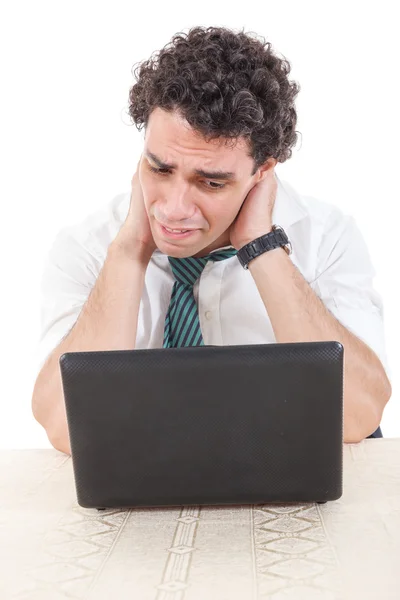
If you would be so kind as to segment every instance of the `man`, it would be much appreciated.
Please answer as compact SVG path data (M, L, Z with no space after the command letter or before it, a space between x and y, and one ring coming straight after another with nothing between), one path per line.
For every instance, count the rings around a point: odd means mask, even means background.
M79 225L62 229L49 252L42 282L43 301L40 370L32 395L33 416L43 425L53 446L69 454L70 447L58 360L63 352L202 345L336 340L344 345L344 441L350 443L381 434L379 425L391 392L384 341L382 300L372 286L374 272L365 243L354 220L332 205L299 194L275 174L276 163L286 161L296 140L294 100L299 88L287 79L288 64L273 54L269 45L224 28L193 28L186 37L175 35L172 46L161 51L158 58L141 64L138 81L130 91L130 113L136 125L145 125L144 147L128 194L118 195L106 208L86 217ZM242 249L267 234L277 247L261 250L252 260ZM281 226L283 234L276 236L273 225Z

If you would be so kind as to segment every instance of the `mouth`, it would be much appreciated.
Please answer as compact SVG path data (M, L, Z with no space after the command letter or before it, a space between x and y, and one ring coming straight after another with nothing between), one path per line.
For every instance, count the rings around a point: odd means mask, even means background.
M184 239L188 237L192 236L198 231L200 230L197 229L181 230L172 230L168 228L164 227L164 226L157 222L157 224L163 236L172 239Z

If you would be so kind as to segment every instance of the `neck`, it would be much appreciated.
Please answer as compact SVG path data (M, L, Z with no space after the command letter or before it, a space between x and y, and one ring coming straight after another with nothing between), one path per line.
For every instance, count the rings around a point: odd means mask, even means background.
M231 245L229 233L229 228L218 238L208 246L199 251L198 253L193 255L193 257L201 257L205 256L214 250L222 247Z

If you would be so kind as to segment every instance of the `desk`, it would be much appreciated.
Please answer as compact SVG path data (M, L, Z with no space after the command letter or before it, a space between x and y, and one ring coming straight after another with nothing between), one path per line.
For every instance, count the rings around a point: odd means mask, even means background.
M325 504L205 506L96 511L79 507L76 500L71 457L54 450L0 450L0 600L55 600L74 599L97 600L329 600L400 600L400 438L388 439L382 438L344 445L344 494L339 500Z

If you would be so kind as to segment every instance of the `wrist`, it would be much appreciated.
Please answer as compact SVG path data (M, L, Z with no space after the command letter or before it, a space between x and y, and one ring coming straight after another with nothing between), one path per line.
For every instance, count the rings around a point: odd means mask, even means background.
M154 250L150 249L146 244L140 241L126 235L124 231L121 229L115 238L111 243L108 250L109 254L116 255L123 259L127 259L141 264L145 267L147 267Z
M235 249L239 250L244 247L244 246L269 233L272 232L272 223L270 226L263 228L262 232L257 232L251 235L252 236L247 236L241 240L240 241L237 245L238 247Z
M238 250L237 257L240 263L244 269L248 269L250 264L257 258L265 254L270 254L272 250L282 248L286 254L290 255L293 249L286 233L280 225L272 225L272 231L263 234L247 243Z

